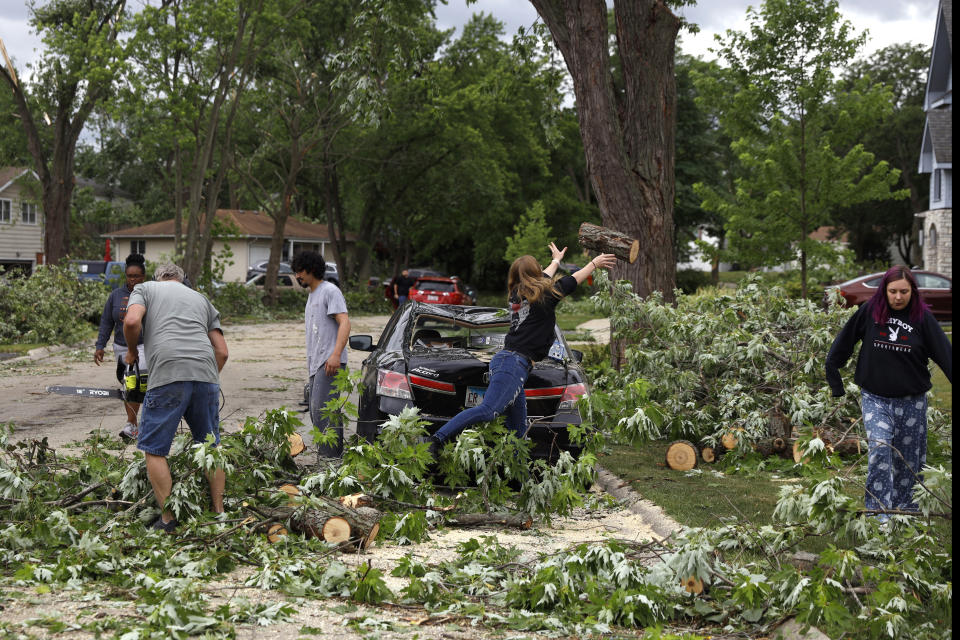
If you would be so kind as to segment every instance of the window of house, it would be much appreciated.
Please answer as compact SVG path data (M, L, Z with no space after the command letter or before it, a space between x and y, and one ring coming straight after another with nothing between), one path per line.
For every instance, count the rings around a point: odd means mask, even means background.
M936 201L941 201L941 196L942 186L941 182L942 170L936 169L933 173L933 199Z
M145 240L132 240L130 244L131 249L131 253L145 255Z
M931 225L928 235L929 245L930 249L935 249L937 245L937 230L935 226Z
M33 225L37 224L37 204L29 202L21 202L21 218L23 223Z
M12 200L0 199L0 223L11 223Z

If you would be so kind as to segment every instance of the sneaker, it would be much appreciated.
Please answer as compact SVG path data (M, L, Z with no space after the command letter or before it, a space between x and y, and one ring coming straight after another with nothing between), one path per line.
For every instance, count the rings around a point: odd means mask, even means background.
M119 435L122 440L127 443L133 443L137 441L139 430L137 425L127 422L122 429Z
M168 533L173 533L178 525L178 522L175 518L168 522L163 520L161 515L152 523L148 527L149 530L159 530Z
M428 441L430 442L429 451L431 457L434 461L438 461L444 444L443 442L433 436L431 436Z

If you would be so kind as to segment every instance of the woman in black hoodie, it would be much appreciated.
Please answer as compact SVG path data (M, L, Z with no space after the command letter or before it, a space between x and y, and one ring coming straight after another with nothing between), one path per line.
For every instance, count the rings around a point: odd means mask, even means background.
M861 388L861 403L869 450L865 503L867 511L876 511L881 522L889 520L886 510L917 511L912 492L926 461L927 411L926 393L931 387L928 358L937 363L952 385L952 347L942 329L919 294L914 276L906 266L895 266L885 273L875 295L851 317L834 341L826 361L826 376L834 397L845 395L839 370L849 359L858 340L862 342L853 381Z

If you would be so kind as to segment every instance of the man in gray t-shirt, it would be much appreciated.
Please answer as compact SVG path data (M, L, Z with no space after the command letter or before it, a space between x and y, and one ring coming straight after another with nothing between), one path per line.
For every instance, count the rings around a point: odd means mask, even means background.
M306 251L296 254L291 264L291 268L301 284L309 288L310 292L305 308L305 324L307 363L310 393L309 404L312 424L323 433L329 426L329 421L322 416L322 409L328 401L337 397L332 383L339 370L346 368L347 358L346 346L349 336L350 326L345 299L337 286L323 280L325 261L317 252ZM324 457L340 457L343 450L343 426L336 426L337 442L334 446L318 445L318 455Z
M181 419L185 419L196 442L202 443L211 435L215 445L219 443L219 373L228 358L227 346L220 325L219 314L206 297L183 284L184 273L177 265L165 264L157 268L154 281L138 284L130 294L123 329L128 345L136 345L142 332L146 360L151 373L144 401L137 446L145 454L147 473L162 513L150 528L171 532L177 525L175 517L163 507L172 490L172 479L166 458ZM213 511L223 513L224 471L216 470L208 475ZM139 359L137 349L128 349L124 362L134 365Z

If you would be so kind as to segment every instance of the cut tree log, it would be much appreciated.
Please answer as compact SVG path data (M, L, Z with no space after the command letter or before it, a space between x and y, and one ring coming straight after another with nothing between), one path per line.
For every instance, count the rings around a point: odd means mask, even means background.
M787 448L785 439L781 437L773 437L771 438L766 438L756 442L752 446L757 452L766 457L774 455L783 455Z
M294 433L287 436L290 443L290 456L295 457L305 450L305 445L302 436L298 433Z
M354 509L341 504L338 500L315 495L313 499L321 504L298 508L289 506L272 508L259 506L249 508L264 517L287 522L287 529L308 537L316 537L335 544L352 544L364 550L373 544L378 534L380 513L375 510L371 512Z
M493 512L491 513L478 513L456 514L446 521L448 525L459 526L486 526L493 525L510 527L524 529L531 529L533 522L532 515L522 512L518 513L506 512Z
M706 463L715 463L724 450L722 447L718 449L712 446L704 445L700 447L701 459Z
M721 437L721 443L725 450L733 450L738 446L739 439L737 431L742 431L742 429L735 429L730 431L726 431Z
M341 496L338 500L341 504L351 508L366 507L372 507L375 503L374 498L363 493L356 493L345 496Z
M687 592L695 595L700 594L704 591L704 585L702 580L697 579L695 575L691 575L681 581L681 584Z
M288 530L278 523L273 523L268 529L266 533L267 540L272 543L275 543L288 534Z
M666 464L671 469L684 471L692 469L696 467L699 454L697 448L693 443L686 440L678 440L669 444L666 451Z
M857 437L849 437L829 446L835 452L842 457L857 456L862 455L866 453L867 449L866 443L862 441Z
M295 485L291 484L284 484L277 488L288 495L288 504L295 504L294 496L300 496L300 491Z
M579 228L578 242L582 247L603 253L611 253L620 259L631 263L635 262L639 254L640 244L638 240L620 232L604 227L585 222Z

